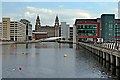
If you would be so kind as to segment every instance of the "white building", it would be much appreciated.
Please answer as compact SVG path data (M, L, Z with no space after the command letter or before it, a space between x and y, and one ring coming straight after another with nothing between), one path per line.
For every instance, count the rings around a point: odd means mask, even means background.
M65 39L69 39L69 24L66 24L66 22L61 22L61 37L64 37Z
M2 38L2 23L0 21L0 41Z
M26 40L32 40L32 24L30 23L31 22L26 19L22 19L19 21L26 25Z
M26 25L18 21L11 21L10 24L10 40L13 41L25 41L26 39Z

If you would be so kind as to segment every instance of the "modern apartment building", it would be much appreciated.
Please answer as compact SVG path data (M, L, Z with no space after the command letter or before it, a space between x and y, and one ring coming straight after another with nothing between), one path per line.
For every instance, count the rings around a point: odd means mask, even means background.
M105 39L103 40L106 41L114 41L115 37L115 14L102 14L101 17L101 38Z
M26 39L26 25L18 21L11 21L10 24L10 40L13 41L25 41Z
M32 26L31 22L26 19L22 19L19 21L26 25L26 40L32 40Z
M89 41L93 41L97 39L98 38L100 38L100 23L99 19L76 19L75 23L76 29L76 35L77 41L86 41L84 42Z
M2 18L2 40L10 40L10 18Z
M98 38L102 38L104 42L108 42L113 41L120 40L120 19L115 19L115 14L103 14L102 13L101 18L93 19L76 19L74 28L76 29L74 30L76 34L75 33L76 37L76 41L94 41Z
M65 39L69 39L69 24L68 24L65 22L61 22L61 36L65 38Z

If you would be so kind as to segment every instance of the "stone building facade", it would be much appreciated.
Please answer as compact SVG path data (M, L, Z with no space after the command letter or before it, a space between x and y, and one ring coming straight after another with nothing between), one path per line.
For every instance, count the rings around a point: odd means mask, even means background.
M48 37L59 37L59 32L60 34L59 30L60 31L59 19L58 16L56 16L55 21L55 22L54 26L44 25L46 26L41 26L40 19L38 15L37 17L35 27L35 32L47 32Z

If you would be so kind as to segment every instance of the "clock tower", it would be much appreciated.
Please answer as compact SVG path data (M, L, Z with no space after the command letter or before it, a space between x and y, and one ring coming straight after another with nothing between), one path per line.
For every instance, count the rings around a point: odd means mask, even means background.
M41 25L40 22L39 16L37 16L35 28L35 32L39 32L40 30Z
M56 16L55 21L55 26L54 24L55 32L55 37L59 37L59 20L58 16Z

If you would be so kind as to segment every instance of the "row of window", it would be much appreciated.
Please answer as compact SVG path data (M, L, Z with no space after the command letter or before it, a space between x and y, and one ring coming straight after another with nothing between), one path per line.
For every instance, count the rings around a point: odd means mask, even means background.
M97 30L78 30L77 33L97 33Z
M17 22L9 22L12 23L19 23Z
M97 27L97 25L78 25L77 28L80 29L96 29Z
M76 29L79 30L89 30L93 31L94 30L98 30L96 29Z
M76 35L81 36L97 36L97 34L95 32L94 34L90 33L79 33Z

